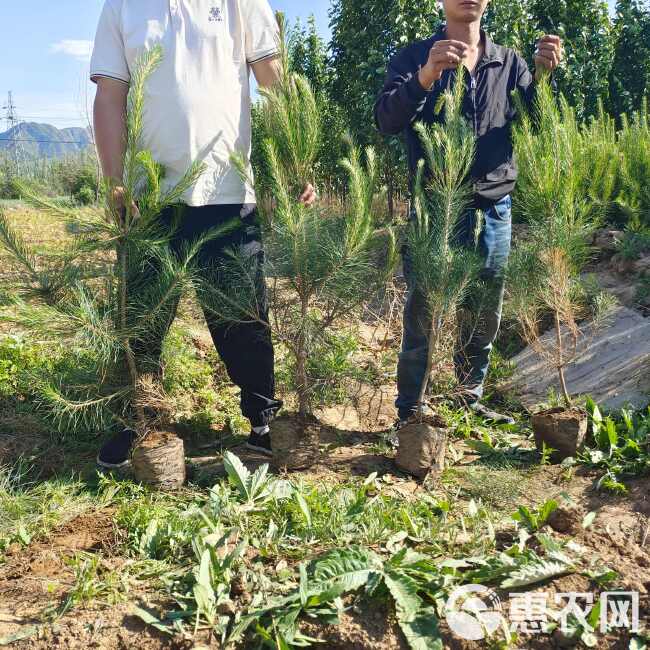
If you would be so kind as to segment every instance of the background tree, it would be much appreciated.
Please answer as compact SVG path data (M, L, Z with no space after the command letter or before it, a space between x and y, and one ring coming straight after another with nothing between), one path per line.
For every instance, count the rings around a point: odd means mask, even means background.
M547 33L559 34L564 40L566 61L554 75L560 90L574 108L579 119L596 114L598 110L599 101L607 101L609 93L608 81L614 54L614 44L608 6L606 0L532 0L531 5L532 18L537 30L536 38ZM524 54L531 64L534 39L528 45L528 49Z
M435 32L441 21L441 10L436 0L426 0L416 3L405 0L334 0L330 12L332 35L330 46L334 76L332 87L335 100L345 109L352 135L357 142L364 146L371 145L376 148L382 181L387 187L388 210L392 217L395 210L395 199L406 193L406 163L402 144L398 138L386 139L379 135L375 126L373 115L374 102L383 85L388 61L403 47L416 40L429 37Z
M532 10L532 0L490 0L483 22L484 27L496 43L512 48L523 56L529 55L535 39L535 22Z
M618 0L616 7L616 16L614 20L613 34L615 41L615 51L609 78L610 89L608 107L612 115L619 116L623 113L629 114L640 109L643 98L647 96L650 85L650 14L647 3L642 0Z

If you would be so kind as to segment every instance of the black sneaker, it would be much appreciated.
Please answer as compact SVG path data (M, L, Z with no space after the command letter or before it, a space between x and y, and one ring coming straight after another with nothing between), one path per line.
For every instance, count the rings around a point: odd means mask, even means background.
M97 457L97 464L101 467L109 469L118 469L126 466L129 462L130 453L137 436L136 432L130 429L125 429L114 436L103 445Z
M272 456L271 438L269 434L269 428L267 427L260 432L251 431L246 447L267 456Z
M481 417L492 424L501 424L514 425L516 420L510 416L502 414L490 409L478 401L468 404L468 408L475 414Z

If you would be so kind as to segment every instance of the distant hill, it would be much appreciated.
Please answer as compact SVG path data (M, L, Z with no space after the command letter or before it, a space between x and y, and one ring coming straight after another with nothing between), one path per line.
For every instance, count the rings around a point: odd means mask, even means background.
M59 129L51 125L32 122L24 122L0 134L0 154L11 149L14 144L20 149L21 158L52 158L61 157L85 150L92 143L87 129L75 127Z

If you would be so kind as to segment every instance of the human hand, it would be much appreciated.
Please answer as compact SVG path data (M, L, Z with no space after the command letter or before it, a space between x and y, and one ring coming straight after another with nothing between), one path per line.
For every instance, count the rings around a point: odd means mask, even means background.
M308 207L313 206L316 202L318 198L317 192L313 185L311 183L307 184L299 198L299 202L303 204Z
M539 78L541 74L551 73L559 66L563 59L563 50L562 41L560 37L556 35L546 35L538 41L535 53L535 59L536 77Z
M418 76L420 83L424 89L428 90L432 87L434 83L440 79L444 70L451 69L456 69L462 62L466 54L468 46L463 42L451 40L441 40L436 42L430 50L427 62L420 70Z
M120 225L124 225L127 217L126 202L126 190L123 186L119 185L112 188L109 194L109 212L119 220ZM137 219L141 216L137 205L134 201L131 201L130 214L131 219Z

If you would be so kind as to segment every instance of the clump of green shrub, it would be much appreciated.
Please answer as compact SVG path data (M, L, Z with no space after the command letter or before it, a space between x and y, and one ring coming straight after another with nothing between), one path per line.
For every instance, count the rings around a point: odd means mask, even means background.
M637 230L627 230L618 245L618 252L622 259L634 261L638 259L644 254L650 252L650 228L641 228Z
M53 194L71 196L79 205L89 205L95 203L99 195L99 190L96 161L90 155L84 154L79 156L66 158L52 163L50 190Z
M349 398L349 387L352 382L374 383L379 373L374 363L360 363L361 344L357 335L351 331L339 333L328 331L315 347L314 353L307 362L308 372L313 381L313 392L315 400L324 406L330 406L345 403ZM288 356L279 360L276 374L278 381L286 391L295 391L295 363L292 357Z
M35 375L51 374L57 364L56 354L52 354L52 349L45 350L43 346L27 343L23 337L17 336L7 336L0 339L0 398L9 399L20 399L32 396L32 386L29 378Z

